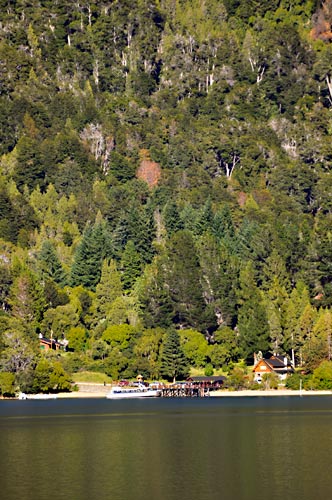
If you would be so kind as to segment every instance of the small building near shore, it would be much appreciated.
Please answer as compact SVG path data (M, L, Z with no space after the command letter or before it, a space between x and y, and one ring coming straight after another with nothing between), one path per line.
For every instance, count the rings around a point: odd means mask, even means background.
M42 336L40 336L39 339L39 345L41 350L60 350L63 346L57 340L53 339L49 339Z
M289 359L285 356L273 355L268 358L262 358L258 360L253 369L255 382L261 382L263 375L269 373L276 373L281 380L286 379L288 375L294 373L294 368Z
M63 336L63 338L59 340L53 338L53 333L51 333L51 338L44 337L42 333L39 333L39 346L41 350L59 350L61 349L66 351L69 343L67 339Z
M193 376L195 377L190 377L187 379L187 383L199 387L211 389L215 389L216 390L222 388L226 380L226 376Z

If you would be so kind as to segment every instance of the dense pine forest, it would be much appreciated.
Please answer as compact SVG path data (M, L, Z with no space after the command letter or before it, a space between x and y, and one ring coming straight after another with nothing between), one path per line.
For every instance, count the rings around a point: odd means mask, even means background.
M242 366L251 365L255 353L288 355L304 374L312 373L331 359L332 303L332 0L92 0L0 0L0 380L0 393L9 392L8 386L32 391L69 388L70 375L81 370L105 373L114 380L142 374L145 378L184 378L194 368L203 373L228 372L242 360ZM58 340L67 346L67 350L40 352L39 336Z

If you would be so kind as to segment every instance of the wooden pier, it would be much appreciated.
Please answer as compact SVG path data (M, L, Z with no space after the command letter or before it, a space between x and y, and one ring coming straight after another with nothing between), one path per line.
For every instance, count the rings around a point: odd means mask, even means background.
M180 398L188 397L186 398L201 397L209 397L209 389L202 387L182 385L176 386L170 386L164 387L160 389L161 393L161 397L176 398Z

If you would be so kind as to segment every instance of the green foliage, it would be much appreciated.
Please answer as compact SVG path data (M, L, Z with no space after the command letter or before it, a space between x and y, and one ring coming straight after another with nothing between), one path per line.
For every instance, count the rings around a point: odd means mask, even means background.
M27 336L23 332L18 329L20 325L16 324L3 333L3 347L0 356L0 367L2 371L13 373L17 376L23 373L29 372L34 367L37 356L37 346L31 342Z
M0 188L0 211L1 215L0 228L0 238L13 243L22 243L22 237L23 231L26 231L27 233L37 227L37 222L31 206L27 202L24 196L11 184L6 187L4 183ZM21 246L26 246L26 244L21 244ZM5 182L3 178L1 182Z
M151 265L145 267L144 274L138 282L137 290L139 302L140 302L144 316L144 324L149 328L157 325L161 327L166 327L170 326L172 319L172 305L169 290L166 282L167 270L166 272L167 256L165 255L161 255L154 258L154 260Z
M112 381L111 379L104 374L96 372L91 372L81 371L83 372L75 373L72 378L74 382L79 383L79 382L86 383L92 383L96 384L105 383L111 383Z
M218 368L229 365L230 363L238 361L241 354L241 349L239 344L239 340L237 332L228 327L224 326L217 330L214 334L214 341L215 343L210 346L209 358L210 357L213 366Z
M160 358L161 362L161 373L166 379L174 381L177 379L184 379L188 376L189 372L188 367L188 362L186 358L183 350L181 347L179 334L174 330L169 330L164 336L161 349L161 354Z
M118 325L109 325L103 333L102 338L107 344L114 348L115 347L119 348L122 350L128 349L136 333L135 328L130 325L126 324L122 324Z
M278 388L279 380L279 378L277 374L275 373L267 373L262 375L262 386L265 390L276 389Z
M134 365L135 372L140 374L146 378L158 379L160 375L160 364L159 353L163 335L164 335L164 331L159 328L150 328L152 329L145 330L139 338L134 348L134 354L135 358Z
M0 266L0 300L2 305L2 309L5 310L8 308L9 304L8 305L8 300L10 288L12 284L12 274L10 269L6 266Z
M122 254L121 265L120 263L122 273L121 277L124 290L130 290L134 285L137 279L140 275L142 270L142 264L140 254L136 251L134 242L129 239Z
M31 388L35 360L28 350L34 351L38 332L72 336L71 370L91 364L115 377L139 372L156 377L160 375L160 330L178 328L191 366L219 368L260 351L286 352L307 372L312 372L321 362L330 358L332 288L331 251L332 214L331 191L331 45L322 27L328 20L330 6L311 1L200 0L111 2L111 8L99 0L88 5L63 0L30 4L22 1L2 7L0 53L0 303L0 344L3 370L20 374L20 384ZM146 182L137 178L149 159L157 164L160 177ZM136 326L135 333L116 333L108 328ZM15 338L19 355L15 361Z
M165 204L163 211L163 219L166 231L170 237L174 232L184 229L184 225L182 220L181 220L179 212L177 206L174 201L170 200Z
M122 296L122 290L121 275L117 268L116 262L113 260L109 261L105 260L102 265L101 276L100 281L96 288L95 302L98 313L102 319L111 317L110 310L114 301Z
M96 224L98 225L88 227L84 233L82 240L76 251L73 264L71 271L71 283L73 286L82 285L89 289L95 289L100 280L103 259L108 256L109 246L104 224Z
M50 279L57 283L61 285L66 285L66 278L65 273L58 257L55 249L51 242L48 240L44 241L39 255L39 263L40 271L42 276L44 280Z
M231 370L227 378L227 383L228 387L232 390L239 390L244 389L247 385L247 378L245 370L242 367L236 366Z
M69 377L64 370L60 362L58 361L50 361L43 357L37 364L34 370L33 375L33 380L31 390L31 392L37 393L40 392L45 393L65 391L71 391L71 382Z
M197 331L189 329L179 330L179 333L181 342L181 346L184 353L191 366L198 367L203 367L206 365L206 361L209 354L209 350L207 342L203 334Z
M46 307L46 303L44 293L36 275L32 273L29 269L23 269L19 275L14 280L10 290L9 299L9 303L11 307L13 317L18 319L29 329L33 329L36 331L40 324Z
M125 375L125 370L128 365L128 359L121 351L118 347L114 347L104 363L104 370L107 375L114 380L121 378L121 374ZM135 376L132 372L128 374L131 377Z
M285 384L286 388L294 390L307 389L308 387L308 376L298 373L294 373L287 377Z
M248 263L246 267L240 271L240 286L238 294L239 311L238 316L238 326L240 337L240 341L243 353L246 359L252 358L254 353L260 351L267 352L268 348L268 327L266 313L259 290L255 283L253 272L252 264Z
M83 327L79 326L75 327L71 327L66 334L66 338L68 341L68 349L78 352L82 352L86 349L87 337L87 332Z
M313 375L311 380L312 388L319 390L332 390L332 361L324 361L313 371Z
M210 377L208 376L212 376L214 373L213 366L210 364L208 364L205 366L204 375Z
M203 298L203 292L200 279L201 274L198 257L195 251L194 241L190 232L186 230L176 232L168 243L167 247L169 258L167 274L166 280L170 291L170 296L173 312L173 322L180 326L205 326L204 318L204 312L205 306Z
M0 395L7 397L14 396L16 391L15 384L15 376L13 373L7 372L4 372L0 373Z

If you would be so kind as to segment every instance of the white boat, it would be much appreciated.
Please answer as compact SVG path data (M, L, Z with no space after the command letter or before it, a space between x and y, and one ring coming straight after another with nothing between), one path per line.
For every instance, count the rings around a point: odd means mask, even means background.
M26 399L37 400L44 400L53 399L57 399L57 395L55 394L46 394L40 393L38 394L32 394L26 395Z
M57 399L57 395L55 394L25 394L24 392L20 392L18 396L18 399Z
M146 387L143 385L136 387L126 387L114 386L111 391L106 394L106 399L124 399L135 398L158 397L162 394L159 390Z
M18 396L16 397L20 400L40 400L53 399L57 399L57 395L55 394L44 394L40 393L38 394L27 394L23 392L19 392Z

